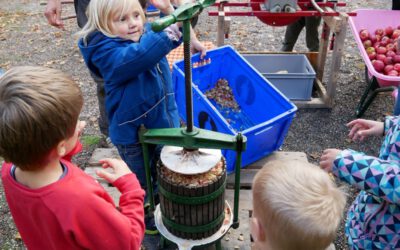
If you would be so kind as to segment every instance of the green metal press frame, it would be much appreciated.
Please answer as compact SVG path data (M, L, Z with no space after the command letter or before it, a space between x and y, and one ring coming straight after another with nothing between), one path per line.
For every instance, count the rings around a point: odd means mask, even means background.
M139 140L142 145L147 185L147 192L150 203L150 212L154 213L155 209L154 200L153 189L150 171L150 165L148 144L153 144L177 146L185 148L187 150L195 150L199 148L218 149L226 149L236 151L235 177L234 194L233 222L231 227L235 229L239 227L239 215L240 172L241 170L242 152L246 149L247 138L240 133L236 135L230 135L193 127L193 108L191 63L190 42L190 20L201 12L205 8L215 3L215 0L201 0L194 3L188 3L181 6L170 15L161 18L152 23L152 30L159 31L172 24L178 22L183 22L184 61L185 79L186 112L187 118L187 126L183 128L147 129L143 126L139 129ZM216 241L216 248L221 250L221 244L220 239Z

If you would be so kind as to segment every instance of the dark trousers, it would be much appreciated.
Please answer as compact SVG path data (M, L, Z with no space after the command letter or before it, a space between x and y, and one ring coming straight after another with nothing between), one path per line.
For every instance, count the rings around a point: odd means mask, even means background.
M283 44L281 51L292 51L295 44L297 40L299 35L304 27L306 28L306 44L309 51L319 51L319 39L318 28L321 21L321 17L301 17L299 20L287 26L284 39Z
M392 0L392 10L400 10L400 0Z
M101 77L94 75L96 74L91 73L91 75L93 79L97 86L97 94L99 110L100 115L98 121L100 131L104 136L108 136L108 120L106 115L105 106L105 98L104 81ZM82 28L87 22L86 10L90 0L75 0L74 3L75 10L77 18L77 23L80 28Z

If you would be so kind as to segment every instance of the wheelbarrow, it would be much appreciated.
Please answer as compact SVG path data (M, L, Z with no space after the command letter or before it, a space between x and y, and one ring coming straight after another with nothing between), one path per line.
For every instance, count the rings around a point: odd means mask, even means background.
M361 118L379 92L397 91L400 83L400 77L391 76L385 75L375 70L370 59L369 58L359 34L362 29L367 29L370 33L374 33L376 29L380 28L384 29L389 26L392 26L395 30L400 24L400 11L386 10L360 9L355 11L358 15L349 17L349 24L360 52L365 64L365 75L367 86L363 94L362 95L356 110L356 116Z

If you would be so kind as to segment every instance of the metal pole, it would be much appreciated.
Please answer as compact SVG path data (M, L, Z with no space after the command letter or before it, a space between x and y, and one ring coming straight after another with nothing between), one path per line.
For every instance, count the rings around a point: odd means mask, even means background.
M185 86L186 106L187 126L186 131L190 133L191 132L193 131L193 116L192 87L191 62L190 39L190 20L187 20L183 21L183 30L184 52L184 59L185 81Z

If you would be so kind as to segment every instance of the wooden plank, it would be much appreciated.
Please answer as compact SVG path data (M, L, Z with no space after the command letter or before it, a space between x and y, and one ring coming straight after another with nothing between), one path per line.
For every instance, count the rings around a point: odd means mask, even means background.
M243 169L241 170L240 179L240 188L246 188L250 189L255 175L256 175L259 170L260 169ZM235 174L233 173L228 176L227 184L227 188L234 188L235 180Z
M299 108L329 108L333 107L329 105L325 100L327 98L322 97L320 98L311 98L311 100L309 101L293 101L294 104Z
M327 92L328 98L326 101L329 106L333 106L334 104L334 100L336 93L336 87L337 81L339 77L341 61L342 56L344 47L344 41L346 36L347 26L347 16L342 16L341 23L339 23L340 29L336 33L334 48L332 55L332 60L330 69L330 73L327 85Z
M240 190L239 205L239 227L236 229L231 228L221 241L222 249L229 250L237 249L250 250L252 244L250 238L250 214L252 210L252 197L251 190ZM225 192L226 199L230 205L233 210L233 204L234 191L227 189Z
M265 166L269 161L278 160L283 160L288 161L286 160L303 161L308 162L306 154L303 152L291 152L277 151L266 157L256 162L251 164L247 167L241 170L240 179L240 187L250 189L255 175L257 174L258 170ZM235 174L233 173L228 176L227 184L227 188L233 188L235 183Z

